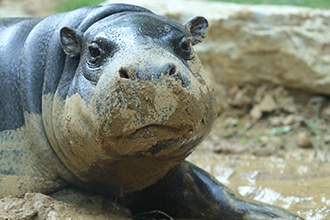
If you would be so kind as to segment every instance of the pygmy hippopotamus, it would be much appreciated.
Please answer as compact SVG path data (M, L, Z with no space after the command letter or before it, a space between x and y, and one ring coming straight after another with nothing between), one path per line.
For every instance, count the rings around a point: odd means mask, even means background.
M203 170L184 160L209 132L217 115L215 99L210 81L192 47L204 39L209 24L204 17L194 17L184 25L172 19L157 15L142 7L122 4L86 7L44 18L0 18L0 198L10 195L21 196L28 192L51 194L66 188L74 188L113 199L129 209L133 215L154 210L160 210L175 218L234 219L300 219L295 215L276 207L245 200L237 196Z

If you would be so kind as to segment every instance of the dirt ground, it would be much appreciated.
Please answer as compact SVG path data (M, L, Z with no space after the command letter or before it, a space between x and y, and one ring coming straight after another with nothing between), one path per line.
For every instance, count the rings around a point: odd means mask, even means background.
M249 85L241 86L217 85L219 108L219 117L210 136L205 140L188 159L197 164L213 174L217 179L245 197L277 205L296 213L307 219L313 220L330 219L330 214L330 114L330 97L322 95L308 94L301 91L288 90L279 86L262 85L254 86ZM24 15L46 16L54 11L54 1L29 0L21 1L0 0L0 15L5 16L1 8L15 10L15 14Z

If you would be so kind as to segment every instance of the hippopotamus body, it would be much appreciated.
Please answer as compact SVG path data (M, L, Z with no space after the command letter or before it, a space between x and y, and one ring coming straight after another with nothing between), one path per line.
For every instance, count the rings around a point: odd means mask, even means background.
M276 207L247 201L237 197L203 170L184 160L209 132L216 117L216 105L210 80L204 71L192 47L203 40L209 23L204 17L196 17L183 25L169 18L156 15L144 8L131 5L115 4L113 5L86 7L69 12L54 15L44 19L22 18L0 19L0 198L8 195L21 196L28 192L39 192L49 194L71 187L113 198L129 208L133 214L153 210L161 210L174 217L186 218L231 219L281 218L294 219L298 217Z

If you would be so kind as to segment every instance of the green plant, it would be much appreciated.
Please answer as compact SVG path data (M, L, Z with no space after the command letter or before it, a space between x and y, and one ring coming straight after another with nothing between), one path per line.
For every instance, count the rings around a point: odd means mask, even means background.
M103 0L63 0L57 9L58 12L63 12L73 10L81 7L93 5L97 5L103 2Z
M308 0L216 0L214 1L229 2L245 4L265 4L284 5L289 5L300 6L316 8L330 8L330 1L328 0L312 0L314 1Z

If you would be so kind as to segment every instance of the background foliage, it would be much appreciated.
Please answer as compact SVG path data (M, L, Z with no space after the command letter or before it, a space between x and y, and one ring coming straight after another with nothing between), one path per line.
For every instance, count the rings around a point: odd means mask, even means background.
M300 6L316 8L330 8L330 0L214 0L212 1L228 2L246 4L265 4L284 5L289 5ZM101 3L105 1L103 0L62 0L62 2L56 11L60 12L72 10L81 7L91 5L96 5Z
M97 5L105 1L103 0L62 0L62 2L58 8L57 7L57 12L61 12L73 10L82 7L92 5Z
M229 2L237 3L250 4L265 4L284 5L289 5L300 6L316 8L330 8L330 0L216 0L214 1Z

